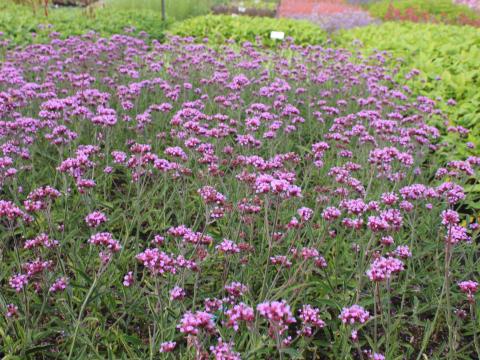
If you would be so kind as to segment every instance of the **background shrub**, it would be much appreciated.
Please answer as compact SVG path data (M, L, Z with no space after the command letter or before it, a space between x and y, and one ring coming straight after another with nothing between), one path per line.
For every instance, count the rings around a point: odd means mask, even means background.
M174 35L187 36L191 36L201 39L208 37L211 43L224 43L225 39L232 39L238 42L242 42L247 41L254 42L257 36L261 38L264 44L272 46L276 43L270 39L270 31L281 31L285 32L285 36L293 37L298 44L321 44L325 42L327 38L327 34L317 26L306 21L301 21L286 19L254 18L245 16L235 17L224 15L207 15L207 16L190 19L181 23L174 24L170 31Z
M33 43L43 43L48 42L51 32L58 32L61 39L69 36L84 34L92 30L97 32L101 35L107 37L114 34L123 33L125 28L134 28L131 33L136 34L144 30L151 38L162 40L164 35L164 31L167 24L162 22L160 13L148 11L112 11L107 8L100 8L90 15L84 10L70 8L52 9L46 18L42 12L34 13L30 7L8 3L0 3L0 29L4 33L3 38L8 40L8 47Z
M445 148L444 153L451 157L459 153L465 156L473 152L478 154L480 150L480 94L478 90L480 86L480 79L478 71L480 64L480 30L476 28L433 24L395 23L390 22L377 26L371 26L344 31L337 34L336 39L339 45L360 50L365 53L372 53L377 50L385 50L391 52L394 58L402 58L402 64L398 69L398 80L406 83L418 94L422 94L438 100L439 106L449 115L452 122L471 130L468 140L474 144L474 148L470 149L457 143L458 134L450 134L446 136L454 144L452 148ZM405 76L414 68L420 70L421 74L419 78L406 80ZM449 106L446 102L450 99L455 99L457 106ZM363 46L359 47L356 39L360 40Z
M450 0L401 0L393 2L388 0L373 3L368 7L371 15L386 20L399 20L422 21L433 21L451 24L472 24L480 19L480 15L475 11L464 5L455 4Z
M183 20L192 17L208 14L213 6L223 4L227 2L226 0L165 0L167 18L178 20ZM143 10L154 11L160 13L161 11L161 0L105 0L105 6L116 11L118 10L136 12L138 9Z

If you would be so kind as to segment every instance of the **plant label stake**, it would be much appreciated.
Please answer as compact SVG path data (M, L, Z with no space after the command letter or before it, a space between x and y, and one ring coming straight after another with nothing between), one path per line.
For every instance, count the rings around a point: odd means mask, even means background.
M283 40L285 36L285 34L284 32L276 31L272 31L270 35L270 38L273 39L279 40Z

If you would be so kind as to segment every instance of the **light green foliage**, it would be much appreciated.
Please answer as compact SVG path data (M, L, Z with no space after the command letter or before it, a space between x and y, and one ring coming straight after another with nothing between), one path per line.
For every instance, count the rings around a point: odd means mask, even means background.
M236 6L242 6L246 8L251 8L264 9L275 10L280 2L277 0L233 0L229 2L228 3L228 4Z
M212 6L225 3L227 0L165 0L166 10L166 14L168 18L176 20L182 20L190 17L208 14ZM161 0L105 0L106 5L109 9L129 11L146 10L150 11L161 12Z
M459 17L464 16L472 19L476 19L480 18L480 15L466 6L454 4L452 0L398 0L396 1L384 0L382 1L373 3L369 6L369 10L372 15L379 18L384 18L388 11L389 6L391 6L403 13L408 9L412 9L419 13L427 13L429 14L439 21L455 22Z
M478 154L480 149L480 29L475 28L433 24L403 23L385 23L379 26L372 26L345 31L338 34L336 39L339 45L360 50L365 53L372 53L375 49L390 51L395 58L401 57L403 62L397 78L409 86L419 95L425 95L434 99L441 98L439 105L450 117L451 122L471 130L468 140L474 143L477 147L472 151ZM455 143L454 152L449 154L452 158L456 155L467 155L470 151L465 147ZM421 71L420 79L405 80L405 76L413 67ZM446 101L451 98L459 103L454 107L447 106ZM364 45L360 48L353 44L354 39L360 40ZM453 142L459 137L455 135L447 135Z
M200 39L208 37L211 43L222 43L227 39L233 39L238 42L242 42L247 41L254 42L257 36L261 37L265 45L274 45L275 41L270 40L270 31L283 31L287 37L293 37L298 44L321 44L325 42L327 38L326 33L317 26L309 22L286 19L256 18L243 16L239 17L235 17L223 15L209 15L207 16L194 18L181 23L174 24L170 31L175 35L188 36L192 36Z
M62 38L70 36L83 34L93 30L104 36L110 36L114 34L123 33L126 27L135 27L134 35L144 30L152 38L162 40L165 25L161 20L161 14L147 11L117 11L113 12L108 9L97 9L90 16L85 10L68 8L58 9L51 9L47 18L41 10L34 14L31 8L9 3L0 3L0 29L4 34L3 38L10 40L10 46L23 45L31 43L44 43L49 41L49 34L54 31L59 33Z

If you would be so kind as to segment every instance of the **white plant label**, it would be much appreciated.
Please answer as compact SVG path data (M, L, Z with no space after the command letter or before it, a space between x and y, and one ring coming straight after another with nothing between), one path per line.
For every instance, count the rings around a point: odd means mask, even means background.
M274 39L283 40L285 36L285 34L284 32L276 31L272 31L270 37L272 39Z

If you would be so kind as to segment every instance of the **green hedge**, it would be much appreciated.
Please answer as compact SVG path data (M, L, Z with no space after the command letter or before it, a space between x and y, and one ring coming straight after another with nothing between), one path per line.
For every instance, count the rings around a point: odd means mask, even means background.
M298 44L323 44L327 39L327 34L316 25L306 21L301 21L286 19L258 18L254 17L240 16L234 17L226 15L208 15L206 16L193 18L180 23L174 24L170 31L173 35L188 36L192 36L200 39L209 38L210 42L222 44L225 40L232 39L238 42L242 42L246 41L255 42L257 36L261 37L265 45L274 45L276 42L270 39L270 31L281 31L285 32L285 36L293 37Z

